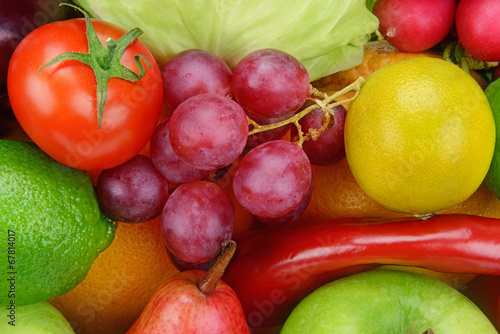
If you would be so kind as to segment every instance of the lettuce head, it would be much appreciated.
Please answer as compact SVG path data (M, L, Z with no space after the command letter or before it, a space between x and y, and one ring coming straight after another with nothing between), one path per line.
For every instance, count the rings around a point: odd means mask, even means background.
M149 47L161 67L169 59L180 52L189 49L202 49L220 56L232 69L247 54L258 49L273 48L287 52L297 58L307 69L312 80L358 65L363 60L364 46L369 40L370 34L378 29L379 22L366 6L366 0L176 0L77 0L78 5L90 13L93 17L117 24L128 30L138 27L145 33L139 38Z

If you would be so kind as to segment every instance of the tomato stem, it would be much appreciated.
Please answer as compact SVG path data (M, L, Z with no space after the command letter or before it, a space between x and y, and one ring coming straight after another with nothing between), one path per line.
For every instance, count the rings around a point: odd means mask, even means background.
M97 98L97 118L99 129L101 129L103 114L107 98L108 82L110 78L118 78L133 82L140 80L145 75L146 71L141 61L141 58L151 70L151 65L144 55L140 54L134 55L134 61L138 69L139 74L122 65L120 61L127 47L143 33L141 29L135 28L129 31L116 41L108 39L105 46L100 42L89 15L83 10L76 6L68 4L60 4L69 6L81 11L84 15L86 23L86 33L88 45L88 53L67 52L60 54L38 69L39 74L43 68L65 60L76 60L85 64L92 68L96 78L97 90L96 94Z

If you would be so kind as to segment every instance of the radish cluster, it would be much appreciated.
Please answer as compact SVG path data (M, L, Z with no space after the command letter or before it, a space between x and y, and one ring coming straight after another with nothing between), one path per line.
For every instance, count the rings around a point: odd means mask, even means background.
M490 62L500 61L500 25L498 19L500 12L500 1L495 0L378 0L373 7L373 13L380 21L379 31L389 43L400 50L406 52L420 52L431 48L435 46L451 33L457 36L459 44L471 55L479 60Z

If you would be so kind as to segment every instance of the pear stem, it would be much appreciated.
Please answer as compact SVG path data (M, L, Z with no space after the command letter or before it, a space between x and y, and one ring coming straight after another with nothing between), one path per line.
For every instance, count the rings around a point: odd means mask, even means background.
M203 294L208 296L214 293L218 283L222 277L234 254L236 249L236 242L232 240L225 240L222 245L222 249L221 253L210 268L207 273L199 283L198 286L199 289Z
M425 330L423 334L435 334L435 332L430 328L426 330Z

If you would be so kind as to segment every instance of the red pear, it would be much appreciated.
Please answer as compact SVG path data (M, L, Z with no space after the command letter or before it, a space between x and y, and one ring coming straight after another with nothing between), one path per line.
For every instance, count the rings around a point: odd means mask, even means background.
M222 253L207 272L200 270L189 270L180 272L165 281L155 292L138 319L127 332L127 334L142 333L180 333L184 334L195 333L205 334L216 333L220 334L227 333L235 334L244 333L250 333L244 312L237 296L230 286L221 280L223 274L235 251L236 245L235 241L228 241L224 243Z

